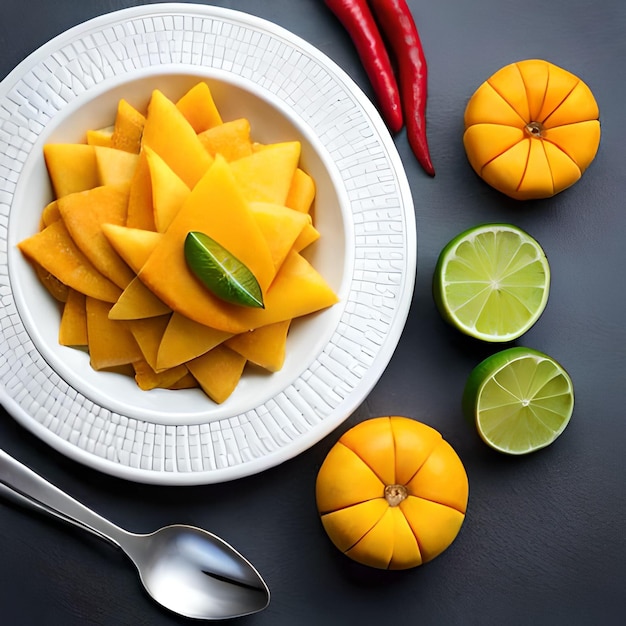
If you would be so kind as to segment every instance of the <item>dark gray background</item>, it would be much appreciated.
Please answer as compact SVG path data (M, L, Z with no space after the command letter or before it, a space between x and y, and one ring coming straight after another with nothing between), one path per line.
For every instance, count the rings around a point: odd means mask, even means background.
M265 612L238 621L243 626L287 626L359 624L429 625L622 624L626 606L625 382L626 152L626 4L621 0L439 0L428 2L408 0L420 30L429 65L428 130L437 178L429 179L417 165L401 132L396 139L414 194L418 233L418 265L416 289L408 324L389 367L364 404L335 433L295 459L259 475L224 485L178 488L137 485L97 473L63 457L26 432L2 411L0 422L0 445L94 509L131 530L146 531L174 521L209 527L239 548L258 568L272 588L272 603ZM460 230L485 221L508 221L521 226L540 241L550 259L553 281L548 307L538 323L516 343L544 351L561 361L573 377L576 393L575 413L567 430L552 447L525 458L504 458L487 449L460 417L460 397L467 374L478 361L501 347L470 341L443 324L434 307L429 287L439 249ZM379 572L353 564L336 551L324 534L314 506L314 480L321 461L341 432L361 419L386 414L407 414L437 427L463 458L470 480L470 502L466 521L453 547L427 566L406 572ZM572 71L588 83L599 102L603 133L598 156L578 184L551 200L517 203L495 192L474 175L465 158L461 138L464 106L476 87L497 69L511 61L540 57ZM169 625L190 623L164 612L145 596L132 568L123 555L97 539L0 501L0 622L9 625ZM44 42L74 25L105 12L143 3L119 0L2 0L0 7L0 78ZM241 10L272 20L314 44L339 63L370 96L370 88L351 41L321 0L234 0L208 3Z

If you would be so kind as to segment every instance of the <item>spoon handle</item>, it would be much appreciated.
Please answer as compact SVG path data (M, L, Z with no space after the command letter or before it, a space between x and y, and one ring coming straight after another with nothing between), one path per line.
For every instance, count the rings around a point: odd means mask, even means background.
M85 506L9 455L4 450L0 449L0 492L21 504L29 505L37 510L45 512L90 532L101 538L109 541L115 545L121 548L124 537L130 534Z

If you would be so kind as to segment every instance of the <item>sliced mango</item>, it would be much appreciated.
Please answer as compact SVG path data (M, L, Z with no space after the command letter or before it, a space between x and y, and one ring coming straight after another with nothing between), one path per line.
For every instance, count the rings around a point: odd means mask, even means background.
M222 119L216 106L210 89L206 82L199 82L182 96L176 103L176 106L187 120L196 133L201 133L211 128L222 124Z
M123 320L132 320L150 318L170 313L171 311L157 296L144 285L139 278L135 277L124 290L110 311L108 316L112 319Z
M217 403L222 403L230 396L236 387L242 375L246 362L244 357L224 346L220 345L203 355L187 363L187 368L197 381L206 394Z
M297 140L269 145L247 157L241 158L231 163L232 170L241 192L248 201L259 201L285 205L294 175L298 165L302 145Z
M184 182L191 190L205 173L211 164L213 159L204 148L193 128L173 102L158 90L154 90L148 108L143 134L143 145L149 147L157 153Z
M112 246L137 275L145 264L149 257L161 242L164 234L153 231L126 227L115 224L106 223L102 225L102 232Z
M108 314L112 304L89 297L86 300L87 335L91 366L96 370L101 370L132 363L142 358L142 354L131 332L124 322L110 320Z
M138 162L138 155L109 147L95 146L96 163L100 185L114 185L127 184L131 182Z
M145 123L145 116L124 99L121 99L118 104L116 117L110 143L111 147L132 153L139 154L143 131Z
M271 372L279 371L283 366L286 355L286 343L291 320L287 320L267 325L245 333L238 334L225 341L224 345L245 357L247 361Z
M60 345L69 346L88 346L86 309L86 297L78 291L73 290L69 290L68 296L63 309L59 330L59 341Z
M128 285L135 275L111 245L102 230L102 225L106 223L121 225L125 224L128 199L128 186L99 186L87 191L71 194L59 199L59 210L63 220L72 238L81 251L102 274L122 289Z
M75 244L67 229L63 220L58 220L36 234L20 242L17 246L25 256L39 264L64 284L86 295L109 302L115 302L121 293L121 289L101 274Z
M190 193L190 189L183 181L167 164L161 157L146 145L144 149L150 173L153 207L153 218L156 230L160 232L165 232L187 198Z
M199 133L198 137L207 151L214 157L220 153L226 160L230 162L252 154L252 146L250 136L250 122L246 119L242 118L233 120L211 128L203 132Z
M311 209L316 193L316 187L313 178L299 167L295 170L285 202L285 206L304 213L309 213Z
M43 149L46 166L53 188L55 197L59 198L72 193L88 190L99 185L99 177L94 146L82 144L46 144Z
M231 334L198 323L177 313L173 313L170 318L167 327L163 333L159 347L155 365L155 370L167 369L189 361L207 352L231 337Z

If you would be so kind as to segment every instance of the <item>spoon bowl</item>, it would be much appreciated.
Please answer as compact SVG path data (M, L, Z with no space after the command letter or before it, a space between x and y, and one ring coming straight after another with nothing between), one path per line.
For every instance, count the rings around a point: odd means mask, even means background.
M122 549L135 565L145 589L154 600L169 610L186 617L207 620L222 620L256 613L266 608L270 599L269 589L257 570L233 547L212 533L196 527L179 524L166 526L148 534L132 533L114 524L85 506L0 449L0 493L20 503L45 512L90 532Z

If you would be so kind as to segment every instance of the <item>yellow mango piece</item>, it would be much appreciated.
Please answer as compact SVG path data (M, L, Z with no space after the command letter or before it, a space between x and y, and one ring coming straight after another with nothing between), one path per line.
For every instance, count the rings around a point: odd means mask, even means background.
M66 302L69 290L68 286L63 283L47 270L35 262L31 262L40 281L53 298L60 302Z
M187 363L187 367L205 393L217 403L222 403L231 395L240 380L246 361L244 357L224 346L220 345L203 355Z
M472 167L479 175L485 165L520 141L525 137L524 131L517 127L494 124L474 124L465 131L463 140L468 158Z
M63 310L60 323L58 339L60 344L66 346L88 346L86 310L86 297L78 291L73 290L69 290L67 298Z
M149 169L152 188L153 216L155 227L158 232L165 232L183 204L190 194L190 189L182 180L167 164L162 158L147 146L144 149Z
M111 147L111 140L114 128L114 126L110 126L104 128L87 130L86 135L86 143L89 145L96 146Z
M312 207L316 192L316 188L315 183L312 177L299 167L295 170L285 202L285 206L304 213L309 213Z
M57 220L41 231L19 243L18 247L24 255L41 266L57 278L62 283L86 295L109 302L115 302L121 293L121 289L101 274L75 244L67 229L63 220Z
M94 147L99 180L99 184L105 186L112 185L129 184L132 180L138 161L138 155L136 154L113 148L98 146Z
M302 145L297 141L272 144L246 157L241 158L231 163L233 173L245 198L249 201L267 202L285 205L294 175L298 165Z
M162 336L157 355L155 367L156 370L167 369L191 360L207 352L231 337L231 334L203 325L177 313L173 313L170 318L166 329Z
M198 137L207 151L214 157L220 153L226 160L230 162L252 154L252 146L250 136L250 124L248 120L244 118L238 119L226 122L199 133Z
M111 147L132 153L138 154L140 150L143 131L146 119L144 115L136 109L125 100L121 99L118 103L118 105L114 127L111 139Z
M200 386L197 381L187 369L187 373L180 379L166 388L171 389L169 390L186 389L196 388Z
M299 212L277 204L261 202L251 202L249 206L268 244L274 265L277 271L306 225L312 223L309 214Z
M300 252L320 238L320 232L311 224L306 224L304 228L296 240L293 245L293 250L296 252Z
M295 318L324 309L338 302L338 297L318 272L306 259L292 250L285 260L265 296L265 309L254 309L250 307L238 307L237 311L233 313L232 326L238 325L242 330L254 329L268 324Z
M139 155L139 159L130 186L126 225L127 227L155 231L152 189L152 183L150 171L145 150L142 150Z
M56 199L72 193L87 190L100 185L94 146L83 144L46 144L43 149L46 166L49 174Z
M155 151L184 182L191 190L205 173L211 164L213 159L204 148L195 131L173 102L156 89L152 95L149 105L143 133L143 146L147 146Z
M222 119L213 99L209 86L204 82L199 82L176 102L177 107L187 120L196 133L200 133L218 125L222 124Z
M58 205L58 201L54 200L46 205L43 210L41 218L41 225L42 229L44 228L54 221L61 219L61 217Z
M182 365L172 369L161 372L154 372L150 366L146 361L140 360L133 363L135 370L135 379L139 387L145 391L157 388L170 388L187 375L188 371L186 367Z
M601 132L599 120L589 120L571 124L543 129L543 137L546 144L553 144L561 150L575 163L582 173L588 167L595 157L599 145Z
M144 359L153 371L157 371L156 363L159 346L164 332L169 322L170 315L167 314L151 318L129 321L127 325L136 341L140 349Z
M266 289L274 277L275 271L270 251L261 231L241 193L226 161L219 155L214 163L197 185L144 265L139 275L142 281L173 310L202 324L227 332L240 332L249 328L241 328L237 321L240 307L220 300L201 284L188 267L184 255L184 241L190 231L202 232L217 241L249 268L256 278L262 290ZM170 276L175 280L163 280L164 276Z
M464 122L466 128L477 123L501 124L507 126L515 126L521 128L527 123L515 110L488 82L483 82L469 100L464 116Z
M125 320L133 320L149 318L164 315L172 311L160 300L143 284L139 278L135 277L124 290L109 312L110 319Z
M132 334L124 322L110 320L108 314L112 304L88 297L86 301L86 312L88 345L91 366L96 370L106 369L132 363L142 358L141 352Z
M72 238L81 251L102 274L123 290L135 276L133 272L110 244L102 229L104 223L120 225L125 224L128 199L128 186L100 186L84 192L71 194L59 199L59 211Z
M150 256L161 242L164 235L158 232L121 226L109 223L102 224L102 231L109 242L114 249L129 266L135 274L138 274Z
M286 354L286 342L291 320L286 320L274 324L270 324L245 333L238 334L225 341L224 345L245 357L247 361L267 370L273 372L279 371L283 366Z

